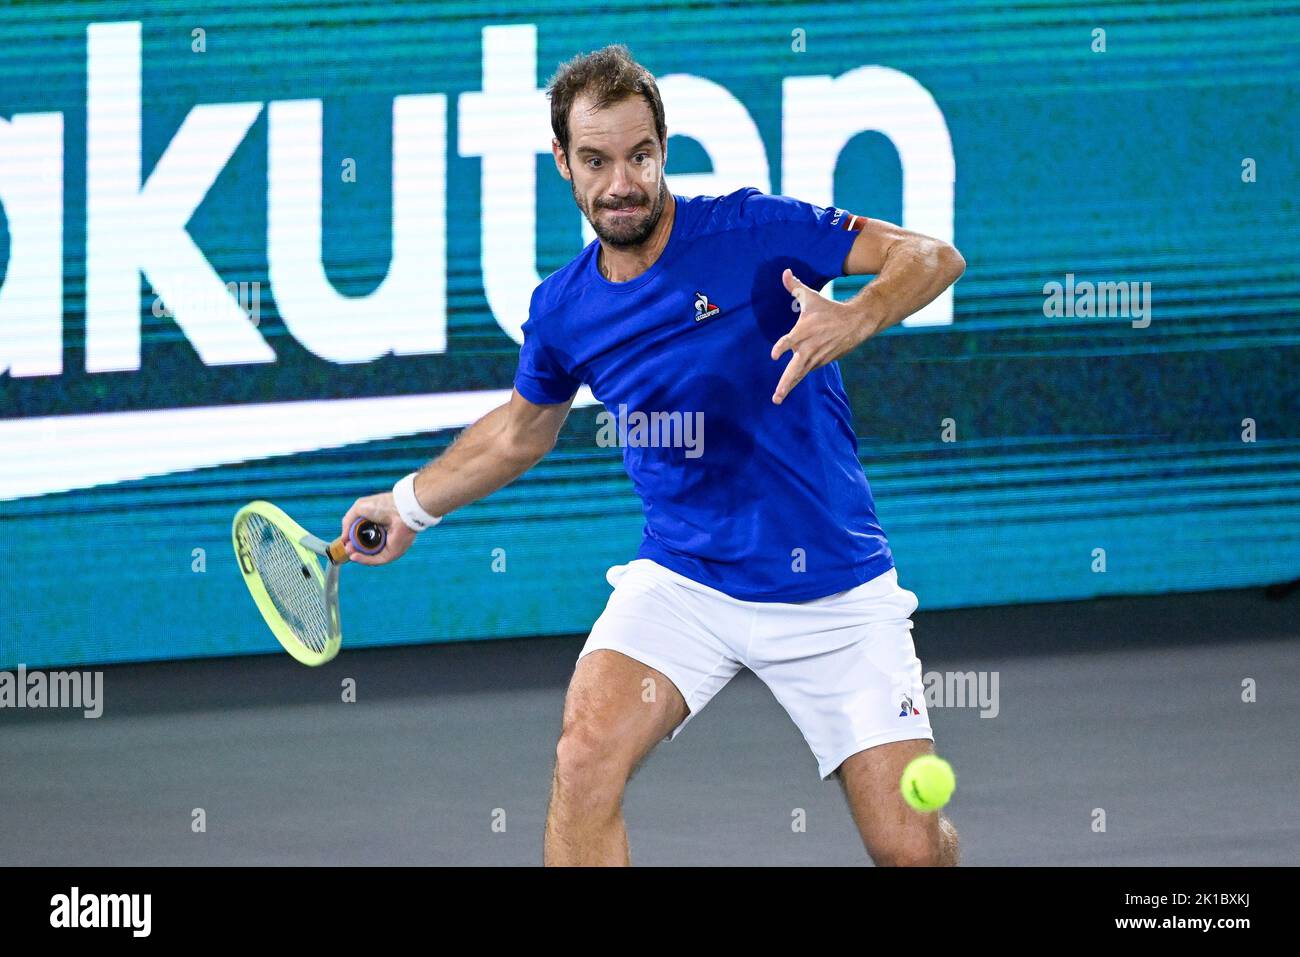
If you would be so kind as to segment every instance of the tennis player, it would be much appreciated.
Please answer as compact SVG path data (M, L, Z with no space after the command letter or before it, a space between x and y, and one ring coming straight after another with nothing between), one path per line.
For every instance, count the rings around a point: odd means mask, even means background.
M667 129L654 78L618 44L564 63L549 85L555 165L599 238L534 290L511 398L465 430L445 453L383 494L357 500L342 521L344 532L359 515L388 526L388 547L373 558L349 550L352 561L378 566L402 556L418 532L519 477L551 450L580 385L586 383L606 408L662 424L657 438L686 435L676 422L699 423L691 443L655 440L621 422L625 465L645 510L644 537L636 558L607 572L613 591L578 658L565 701L544 843L546 864L630 864L621 804L628 777L661 739L673 739L743 666L755 672L791 716L816 757L821 778L838 778L868 853L877 865L952 865L958 861L958 834L943 814L914 812L900 796L900 775L911 759L934 749L910 618L918 599L900 584L863 470L837 359L933 300L960 276L966 264L954 246L877 220L747 188L719 197L673 195L665 183ZM877 277L848 302L836 302L818 291L844 273Z

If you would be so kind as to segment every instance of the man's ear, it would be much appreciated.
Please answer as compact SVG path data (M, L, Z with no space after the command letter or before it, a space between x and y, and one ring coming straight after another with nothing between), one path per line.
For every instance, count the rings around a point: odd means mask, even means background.
M557 169L561 176L567 181L571 181L571 173L568 167L567 158L560 146L558 139L553 137L552 142L552 150Z

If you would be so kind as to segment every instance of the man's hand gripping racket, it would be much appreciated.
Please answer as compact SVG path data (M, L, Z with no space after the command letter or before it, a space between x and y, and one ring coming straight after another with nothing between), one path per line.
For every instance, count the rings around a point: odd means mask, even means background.
M360 499L353 504L342 520L342 538L348 559L360 564L376 566L394 561L407 551L415 539L416 533L403 522L395 506L393 493L387 492ZM349 531L357 522L365 522L380 527L385 533L387 541L376 551L360 547L352 541Z

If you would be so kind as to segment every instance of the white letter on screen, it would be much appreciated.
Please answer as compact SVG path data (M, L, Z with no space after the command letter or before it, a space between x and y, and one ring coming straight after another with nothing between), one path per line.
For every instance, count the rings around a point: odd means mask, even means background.
M782 193L821 205L832 205L835 164L843 148L858 133L875 130L890 138L898 152L902 169L902 227L948 242L953 242L955 164L951 140L944 116L929 91L906 73L880 66L865 66L832 78L828 76L789 77L783 81L782 132ZM908 326L951 325L954 294L951 287L902 323Z
M770 191L770 172L761 135L746 107L728 91L717 83L689 74L671 74L657 80L672 135L683 135L696 141L704 148L712 163L712 172L667 175L671 192L683 195L723 195L743 187L754 187L765 193ZM587 225L588 241L596 237Z
M0 375L7 370L13 377L55 375L62 373L63 165L63 115L56 112L13 116L12 122L0 118L0 203L8 220L9 258L0 294Z
M261 103L212 104L193 107L162 155L146 183L141 187L141 28L138 22L89 25L88 34L86 166L86 368L88 372L137 370L140 366L140 271L144 273L206 365L274 362L276 356L232 297L184 227L261 111Z
M389 353L404 355L442 353L446 348L446 97L437 93L394 97L392 121L392 256L387 275L375 290L364 296L339 295L326 274L322 256L322 108L320 100L276 101L269 105L268 164L268 272L273 296L286 327L301 344L319 357L338 363L368 362Z
M459 121L458 152L462 157L481 157L481 268L486 298L499 326L517 343L522 343L521 325L526 321L532 292L540 280L536 264L536 155L550 152L549 102L536 81L536 27L531 25L485 27L482 32L482 92L463 92L458 99Z

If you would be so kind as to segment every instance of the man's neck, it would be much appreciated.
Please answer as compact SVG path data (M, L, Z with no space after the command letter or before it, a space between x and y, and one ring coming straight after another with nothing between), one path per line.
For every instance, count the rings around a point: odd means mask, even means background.
M598 259L598 267L602 275L611 282L625 282L636 278L650 268L663 252L670 236L675 218L675 197L669 192L665 201L663 211L654 230L644 243L636 247L620 249L610 247L602 239Z

